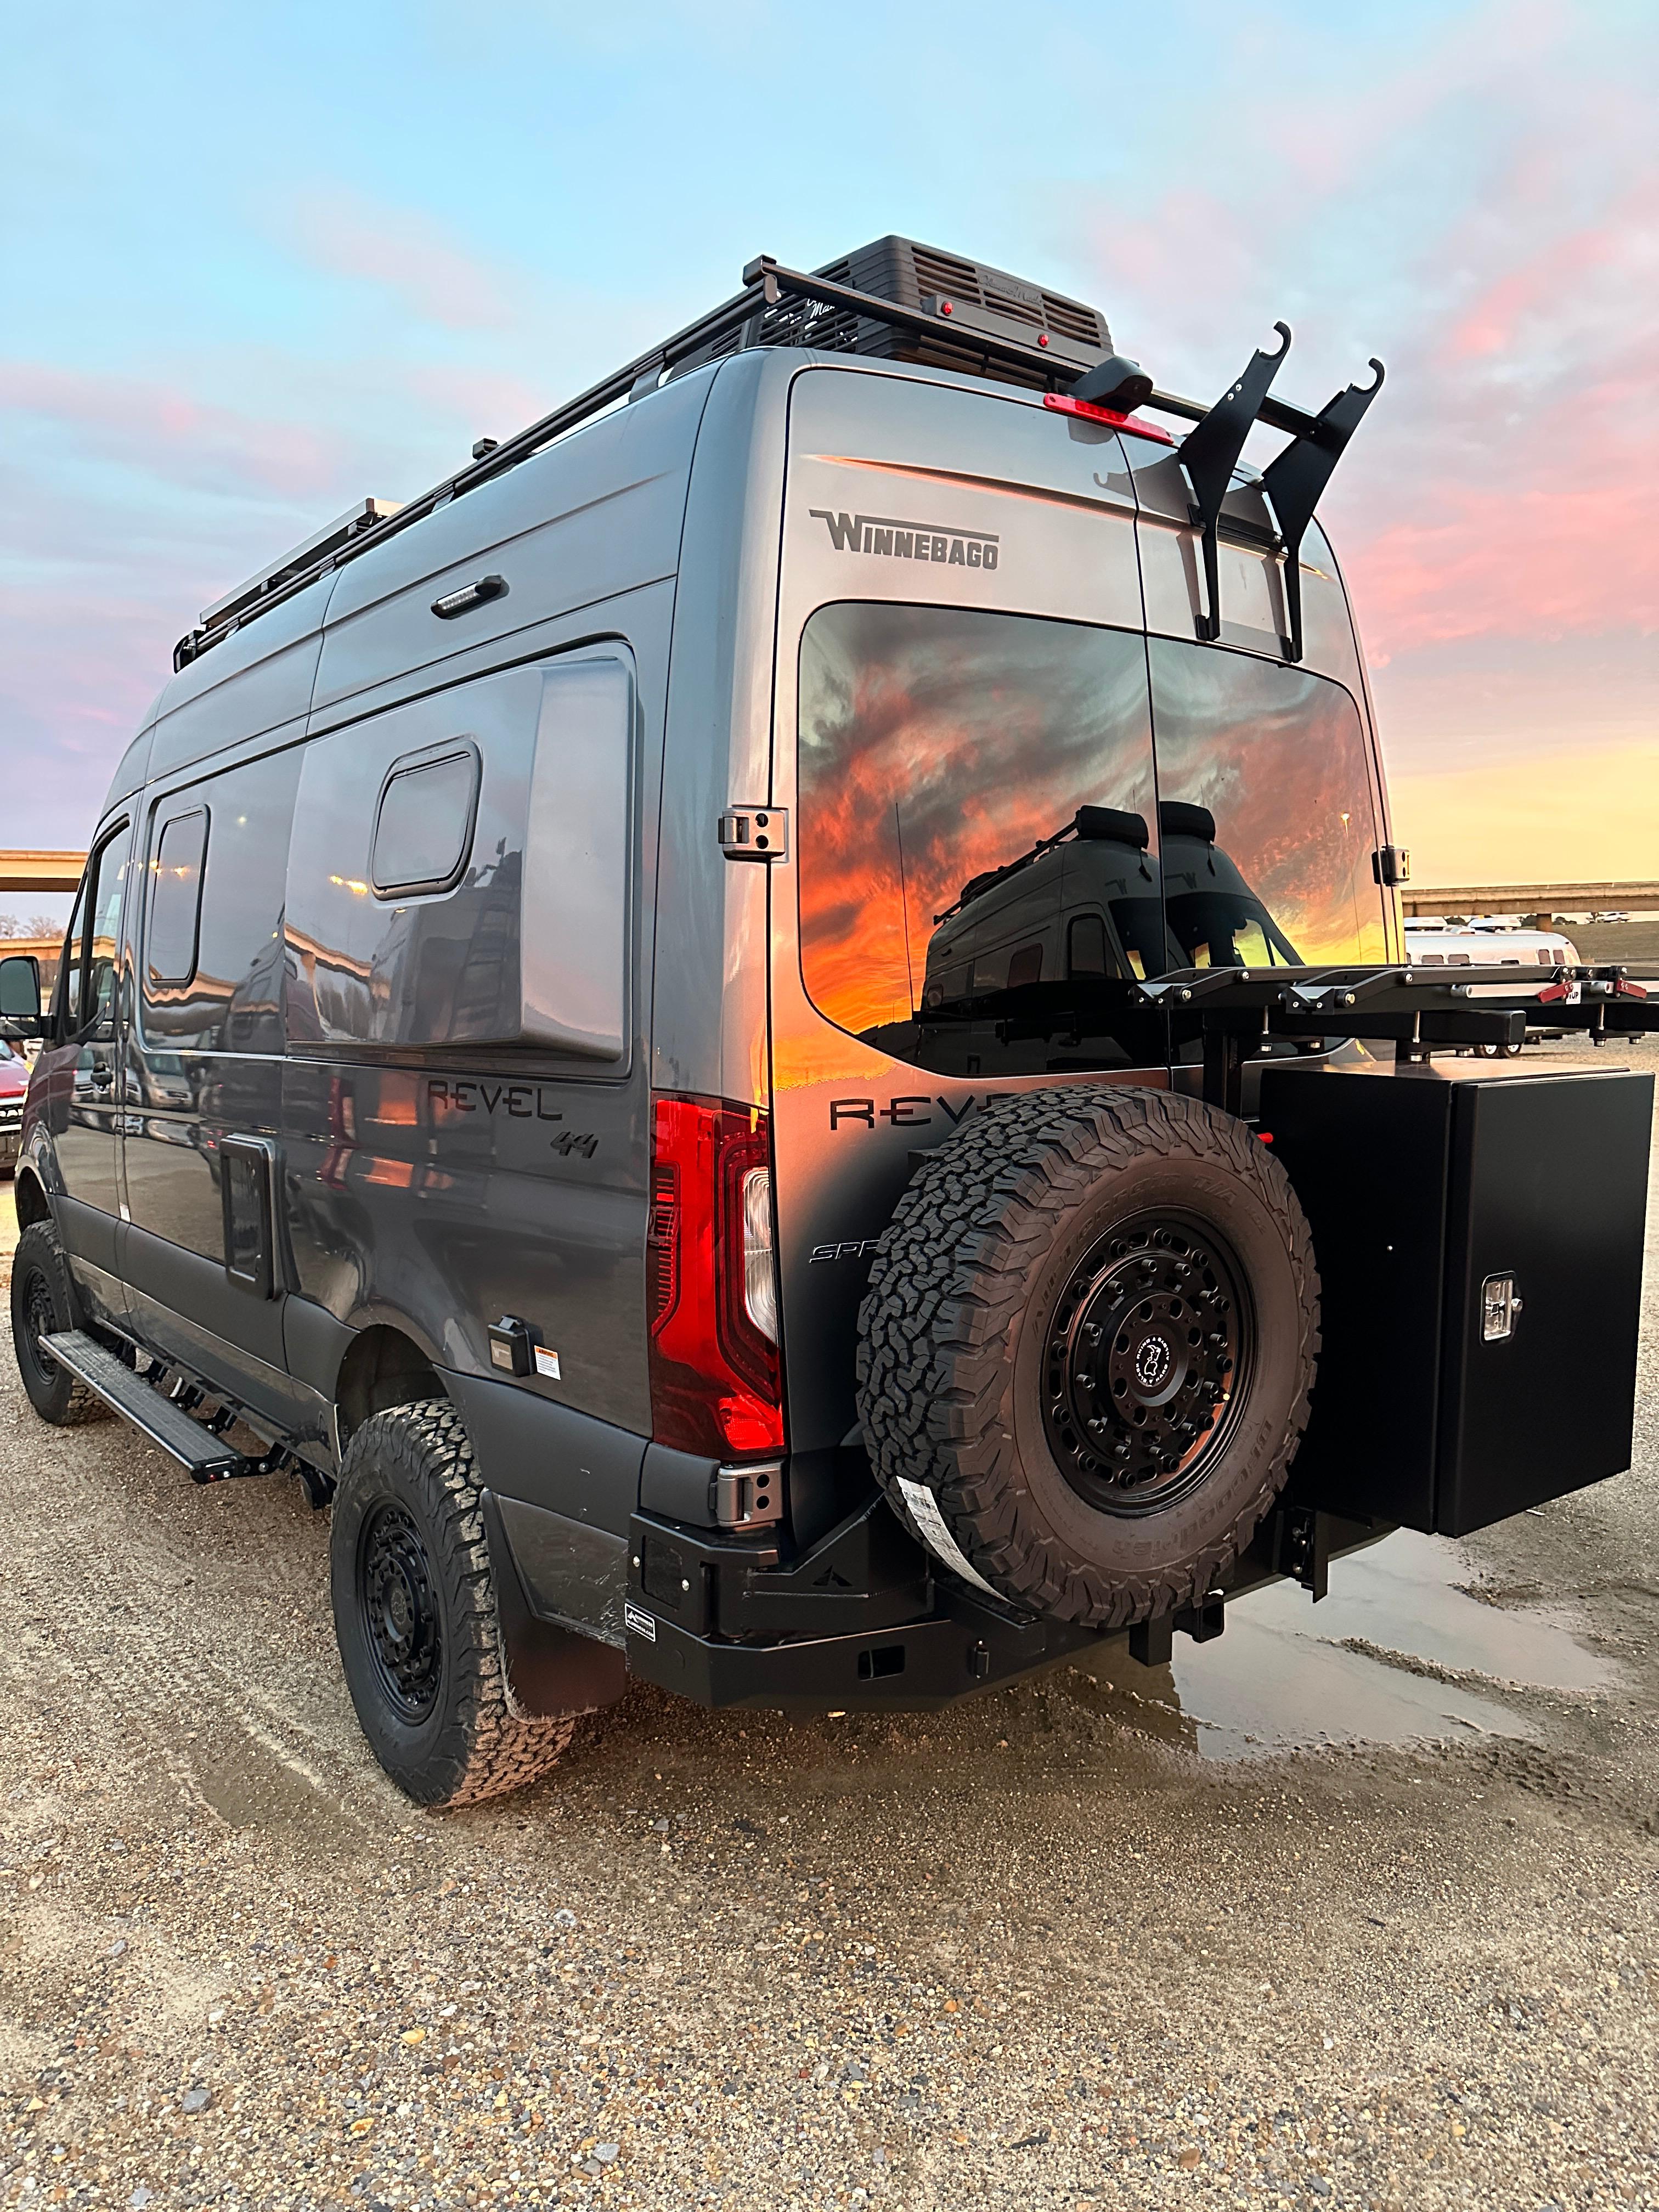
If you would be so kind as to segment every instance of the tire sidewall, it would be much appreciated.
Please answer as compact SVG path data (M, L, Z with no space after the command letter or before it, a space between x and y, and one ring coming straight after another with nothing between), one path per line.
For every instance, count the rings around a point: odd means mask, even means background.
M55 1333L80 1327L79 1311L64 1256L47 1223L34 1223L21 1232L14 1260L10 1292L10 1309L15 1357L25 1390L36 1413L49 1422L62 1423L71 1407L76 1379L57 1362L48 1376L31 1337L28 1311L30 1284L36 1279L43 1280L52 1304Z
M1012 1437L1022 1477L1022 1506L1042 1534L1079 1564L1115 1578L1164 1576L1190 1563L1194 1549L1235 1527L1274 1483L1305 1381L1301 1294L1292 1259L1279 1220L1255 1180L1206 1157L1142 1155L1103 1180L1066 1217L1030 1273L1010 1330L1002 1420ZM1071 1486L1054 1455L1043 1420L1046 1322L1079 1260L1121 1220L1155 1208L1184 1212L1219 1236L1233 1255L1252 1308L1254 1343L1243 1395L1208 1475L1188 1495L1142 1517L1096 1510Z

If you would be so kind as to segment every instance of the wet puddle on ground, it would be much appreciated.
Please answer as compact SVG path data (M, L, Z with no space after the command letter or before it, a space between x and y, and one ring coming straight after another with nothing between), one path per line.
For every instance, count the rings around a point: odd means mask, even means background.
M1215 1760L1265 1756L1292 1747L1453 1739L1484 1734L1524 1740L1534 1734L1523 1713L1484 1692L1480 1681L1446 1681L1413 1665L1559 1692L1595 1693L1617 1681L1617 1668L1577 1641L1571 1617L1550 1610L1492 1606L1467 1591L1478 1577L1462 1547L1446 1540L1401 1531L1367 1550L1331 1562L1328 1595L1316 1607L1301 1587L1280 1582L1230 1603L1224 1637L1202 1646L1177 1637L1172 1668L1142 1669L1118 1644L1080 1669L1117 1699L1132 1702L1137 1725ZM1391 1658L1347 1647L1363 1644Z

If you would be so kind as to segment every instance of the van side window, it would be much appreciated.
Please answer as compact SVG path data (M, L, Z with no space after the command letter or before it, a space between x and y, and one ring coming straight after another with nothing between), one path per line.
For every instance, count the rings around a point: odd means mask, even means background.
M77 891L60 959L57 997L61 1035L73 1036L80 1027L79 1011L85 951L85 922L92 886L92 872L89 866Z
M371 857L370 880L380 896L446 892L457 883L469 858L478 790L480 758L470 744L436 758L426 757L393 767L380 799Z
M1008 963L1007 987L1013 989L1041 981L1042 970L1042 946L1039 942L1021 946L1012 954Z
M630 664L623 649L503 671L400 707L306 744L287 885L286 1035L294 1045L525 1045L613 1071L631 1042L632 815L636 707Z
M1105 977L1109 971L1104 922L1099 915L1085 915L1074 917L1068 925L1068 974L1074 977Z
M124 823L93 855L77 900L65 948L64 994L65 1034L72 1036L89 1034L100 1039L112 1036L122 900L131 842L131 826Z
M291 749L225 770L158 802L151 829L152 883L143 963L143 1026L146 1039L171 1051L191 1049L274 1053L283 1050L281 1006L283 896L289 842L300 769L299 749Z
M161 829L151 868L153 882L146 953L148 982L189 983L196 972L204 855L208 832L208 814L199 807L167 820Z

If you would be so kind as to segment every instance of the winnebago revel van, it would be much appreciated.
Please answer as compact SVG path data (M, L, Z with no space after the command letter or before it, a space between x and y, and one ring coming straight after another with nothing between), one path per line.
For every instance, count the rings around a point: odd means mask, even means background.
M456 1803L527 1779L635 1674L703 1703L805 1709L942 1705L1126 1632L1142 1661L1222 1630L1230 1595L1277 1574L1322 1593L1332 1557L1396 1523L1459 1534L1628 1464L1651 1086L1622 1073L1525 1073L1434 1051L1517 1041L1538 1003L1406 964L1386 791L1347 593L1314 508L1382 372L1310 414L1272 396L1289 330L1209 409L1156 389L1088 306L974 262L891 237L812 275L756 262L733 300L407 506L368 501L203 615L101 810L51 1008L27 959L0 963L0 1007L45 1037L23 1126L12 1305L17 1362L36 1412L63 1425L112 1407L203 1480L289 1471L332 1513L332 1601L349 1689L376 1755L418 1800ZM1620 971L1566 969L1550 1019L1606 1037L1659 1021ZM1257 423L1284 442L1261 471L1242 459ZM1594 1377L1537 1348L1593 1345Z

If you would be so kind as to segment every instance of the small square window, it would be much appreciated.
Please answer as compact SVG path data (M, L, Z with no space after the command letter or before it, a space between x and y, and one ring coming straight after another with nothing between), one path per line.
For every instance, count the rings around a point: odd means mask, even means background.
M479 757L475 748L468 745L442 754L395 766L384 787L378 812L371 862L371 880L380 896L449 890L459 882L469 857L478 795Z

